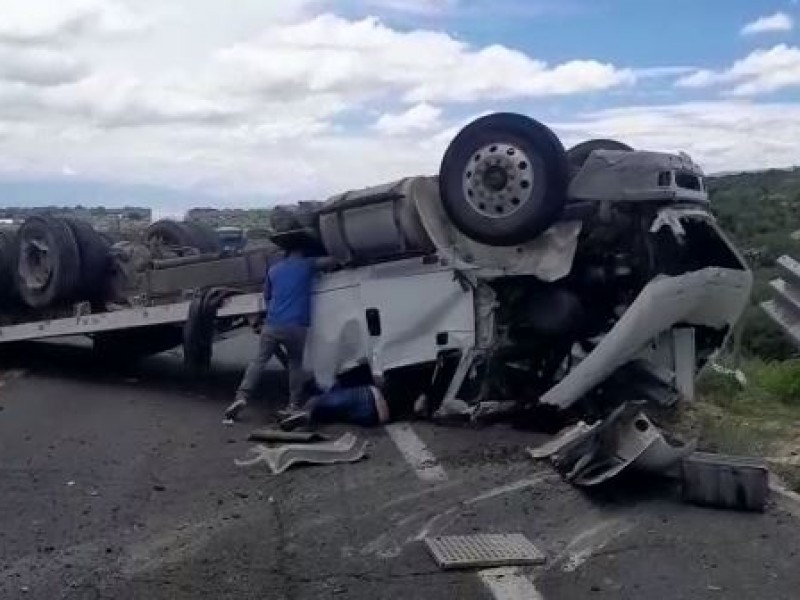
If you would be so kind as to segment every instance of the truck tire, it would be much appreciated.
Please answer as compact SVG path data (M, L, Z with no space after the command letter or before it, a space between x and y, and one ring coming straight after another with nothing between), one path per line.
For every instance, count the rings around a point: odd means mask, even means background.
M219 236L213 228L203 223L195 221L187 221L183 223L190 231L190 235L194 241L193 245L202 253L219 253L221 250L221 244Z
M146 231L146 239L150 242L156 242L168 247L195 248L201 253L219 252L219 242L215 232L204 225L194 222L181 222L168 219L162 219L150 225Z
M593 139L578 144L567 151L567 159L569 163L571 175L573 176L582 168L586 161L594 150L633 151L633 148L621 142L611 139Z
M80 282L78 292L80 299L100 300L105 293L111 271L110 243L87 222L79 219L71 218L64 218L78 245L81 267Z
M41 308L72 300L78 290L81 278L80 250L72 231L64 220L42 215L28 218L18 230L16 281L19 294L25 304L33 308Z
M477 241L496 246L510 246L530 241L552 225L559 217L564 207L569 170L565 150L555 134L544 125L526 116L510 113L496 113L475 120L460 131L447 148L440 168L439 183L441 200L449 217L464 234Z
M6 305L16 297L16 283L15 279L16 255L16 246L17 242L15 232L11 231L0 231L0 305Z

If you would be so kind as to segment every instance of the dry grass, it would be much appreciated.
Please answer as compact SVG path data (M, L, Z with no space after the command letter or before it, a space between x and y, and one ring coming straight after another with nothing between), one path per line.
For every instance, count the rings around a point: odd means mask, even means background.
M795 490L800 491L800 361L789 361L769 363L755 361L745 364L743 370L747 377L747 385L741 386L734 378L711 371L705 372L698 382L698 401L681 409L674 425L676 432L699 440L700 449L731 454L760 456L768 459L773 470Z

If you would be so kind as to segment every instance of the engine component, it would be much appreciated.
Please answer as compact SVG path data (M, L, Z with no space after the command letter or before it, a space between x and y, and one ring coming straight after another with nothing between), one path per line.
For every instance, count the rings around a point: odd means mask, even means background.
M568 165L565 150L555 134L544 125L528 117L510 113L496 113L475 120L460 131L447 148L440 169L439 182L441 199L448 216L464 234L483 243L500 246L511 246L531 240L554 224L563 210L568 176Z
M64 220L42 215L31 217L25 221L18 232L17 263L16 275L19 294L25 304L33 308L41 308L73 299L81 284L81 267L79 246L69 225Z

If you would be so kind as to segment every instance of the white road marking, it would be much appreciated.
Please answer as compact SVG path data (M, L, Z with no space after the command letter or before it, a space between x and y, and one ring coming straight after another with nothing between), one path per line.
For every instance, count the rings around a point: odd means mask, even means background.
M481 580L489 589L496 600L543 600L543 597L536 588L530 579L523 574L519 569L514 568L504 567L505 568L488 569L477 572Z
M602 521L578 534L568 544L565 550L552 561L551 567L562 563L561 570L565 572L574 572L581 566L596 552L604 548L607 544L631 530L636 524L621 518L613 518Z
M22 369L10 369L10 370L0 373L0 388L4 387L8 383L16 379L23 377L26 373L26 371Z
M774 480L769 482L769 490L779 496L778 503L782 508L796 518L800 518L800 494L799 494L786 488L781 482Z
M447 474L430 450L419 437L408 423L397 423L384 426L386 431L408 463L412 466L420 479L427 482L438 483L448 480ZM506 567L479 571L478 576L496 600L544 600L530 579L518 569ZM416 535L406 538L405 543L418 542L436 532L442 531L457 515L461 502L428 519ZM538 485L548 478L544 475L521 480L486 491L468 500L463 504L472 504ZM375 552L385 558L398 556L402 551L403 544L394 544L389 548L385 548L387 540L385 534L364 548L365 552Z
M533 477L520 480L488 490L464 502L467 506L503 495L530 488L535 487L544 482L550 479L557 479L560 477L554 473L542 473Z
M424 481L433 483L447 481L447 475L433 454L414 431L409 423L393 423L385 426L386 431L401 453L414 470L419 478Z

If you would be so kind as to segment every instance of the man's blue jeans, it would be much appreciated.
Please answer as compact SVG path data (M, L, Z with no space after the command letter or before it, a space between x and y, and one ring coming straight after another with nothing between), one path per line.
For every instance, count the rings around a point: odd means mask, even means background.
M333 388L324 394L311 398L306 406L312 423L337 422L350 423L365 427L378 425L380 420L372 390L369 386L360 386L351 388Z

